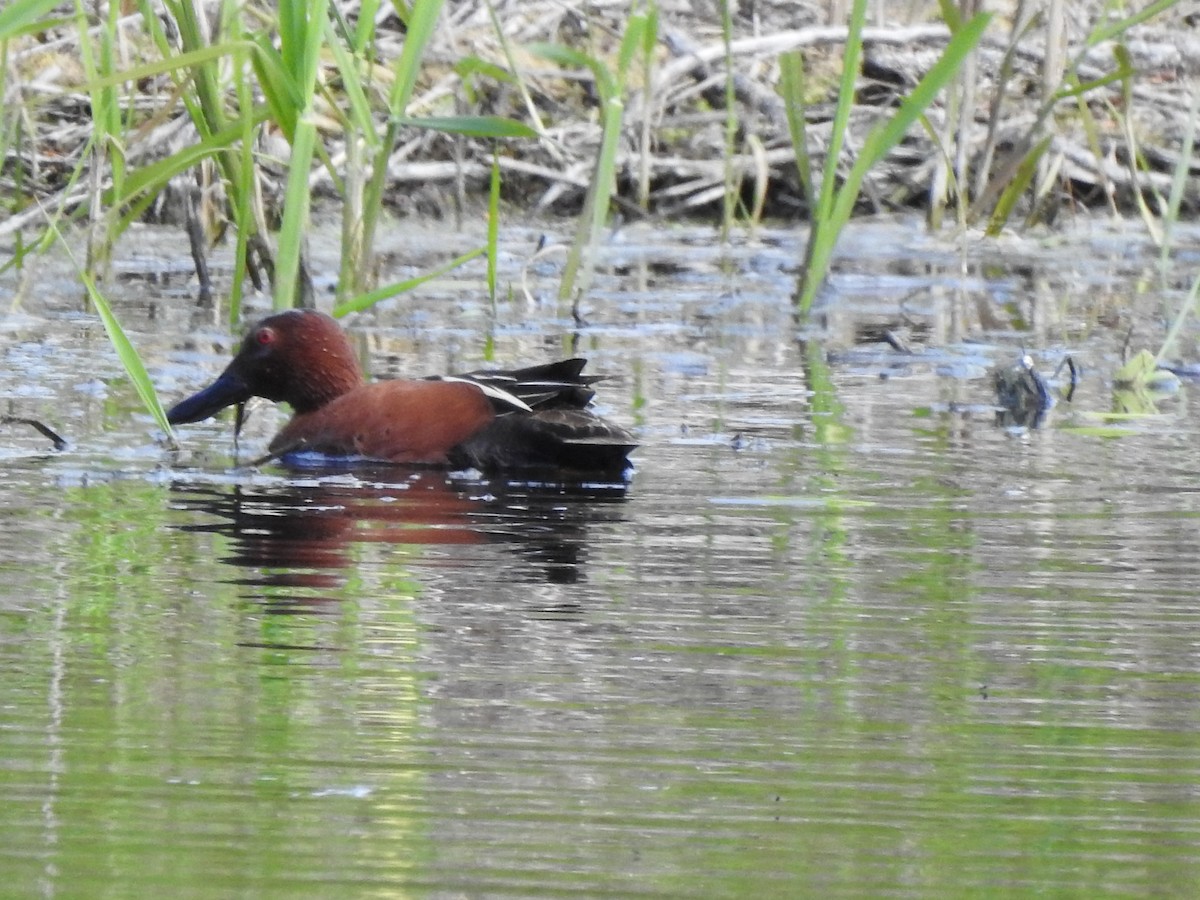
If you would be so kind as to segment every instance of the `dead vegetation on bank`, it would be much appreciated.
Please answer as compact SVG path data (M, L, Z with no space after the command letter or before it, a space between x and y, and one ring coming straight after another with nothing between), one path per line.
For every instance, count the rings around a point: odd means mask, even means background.
M947 178L947 153L952 147L974 218L987 217L1020 157L1045 136L1039 180L1026 192L1025 212L1036 195L1041 216L1051 218L1063 206L1133 210L1140 197L1166 196L1182 159L1196 180L1200 163L1183 144L1200 79L1200 4L1178 3L1113 40L1085 47L1099 14L1074 11L1059 24L1027 15L1021 5L995 20L950 99L929 112L929 129L917 128L869 176L863 195L869 208L927 207L954 186ZM809 157L819 160L827 144L846 27L824 24L824 10L791 2L743 4L727 47L717 4L659 3L658 41L649 70L632 72L617 163L619 202L627 214L710 216L720 211L730 168L748 209L757 197L769 215L803 215L808 208L778 88L780 54L800 49L805 61L804 108ZM449 3L424 57L423 75L408 107L409 115L488 114L520 120L538 131L535 139L503 140L499 156L505 198L532 212L577 212L590 180L601 136L595 75L587 69L564 69L524 49L536 43L563 44L613 66L630 3L553 0L488 3ZM92 132L91 109L80 63L80 30L68 20L10 42L4 62L5 156L0 181L8 213L0 234L10 233L41 216L34 199L50 209L86 204L98 181L78 175ZM450 203L487 187L494 141L413 128L390 156L388 197L397 209L442 216ZM843 155L849 161L881 109L893 107L934 61L950 32L941 22L876 20L864 33L862 77ZM126 164L145 164L198 140L176 79L166 73L125 86ZM320 130L334 170L346 158L336 107L344 102L336 59L323 56ZM376 14L375 70L383 90L389 60L401 51L404 26L389 3ZM1061 97L1039 124L1039 110L1063 85L1065 66L1078 57L1077 82L1099 82L1121 67L1124 53L1133 73L1077 97ZM265 196L276 196L289 146L269 130L258 136ZM130 65L154 54L140 12L119 19L118 48ZM313 168L313 191L332 196L330 168ZM737 130L728 141L726 96L735 97ZM1200 191L1193 186L1182 199L1185 213L1200 211ZM358 2L337 5L351 26L361 9ZM244 11L268 27L269 9ZM726 54L735 67L727 93ZM149 214L166 215L161 201Z

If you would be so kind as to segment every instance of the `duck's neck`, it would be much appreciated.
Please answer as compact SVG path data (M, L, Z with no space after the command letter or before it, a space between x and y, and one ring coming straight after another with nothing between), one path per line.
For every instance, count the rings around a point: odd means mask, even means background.
M319 364L307 366L293 377L287 399L296 414L303 414L320 408L338 397L364 384L363 374L352 354L322 354L318 348Z

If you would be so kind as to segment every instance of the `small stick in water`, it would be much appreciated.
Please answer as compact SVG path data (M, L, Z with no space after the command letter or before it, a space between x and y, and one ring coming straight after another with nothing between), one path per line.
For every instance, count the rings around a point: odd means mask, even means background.
M0 418L0 424L23 424L33 428L52 442L56 451L63 451L69 445L65 439L48 426L36 419L5 415Z

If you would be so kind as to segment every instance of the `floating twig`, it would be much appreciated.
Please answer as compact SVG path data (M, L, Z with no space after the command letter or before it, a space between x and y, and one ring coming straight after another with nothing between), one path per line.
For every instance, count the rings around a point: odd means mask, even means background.
M68 442L60 435L41 421L31 418L5 415L0 418L0 424L22 424L33 428L53 443L55 451L62 451L68 446Z

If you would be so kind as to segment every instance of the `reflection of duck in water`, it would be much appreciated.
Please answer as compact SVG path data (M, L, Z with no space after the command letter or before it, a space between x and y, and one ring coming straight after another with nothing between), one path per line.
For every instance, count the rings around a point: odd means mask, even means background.
M396 463L478 468L487 471L527 468L558 468L591 472L621 473L628 465L627 456L636 445L629 432L587 411L595 378L581 375L585 360L575 359L512 371L490 371L422 380L399 380L365 383L350 343L334 319L313 310L293 310L268 317L251 329L234 359L212 385L176 405L167 415L172 424L195 422L256 396L291 405L295 415L269 446L274 456L304 451L339 457L356 456Z
M222 488L177 482L173 487L181 507L211 515L216 521L184 525L185 530L221 534L230 540L230 552L222 561L241 571L232 580L261 587L333 589L344 584L346 571L359 565L364 545L447 548L432 554L418 552L413 558L505 567L504 561L483 550L452 551L450 547L504 545L535 566L534 572L520 565L511 573L518 579L572 584L584 577L588 528L591 523L620 520L626 485L565 483L538 485L503 481L448 478L442 473L358 466L352 483L317 478L302 484Z

